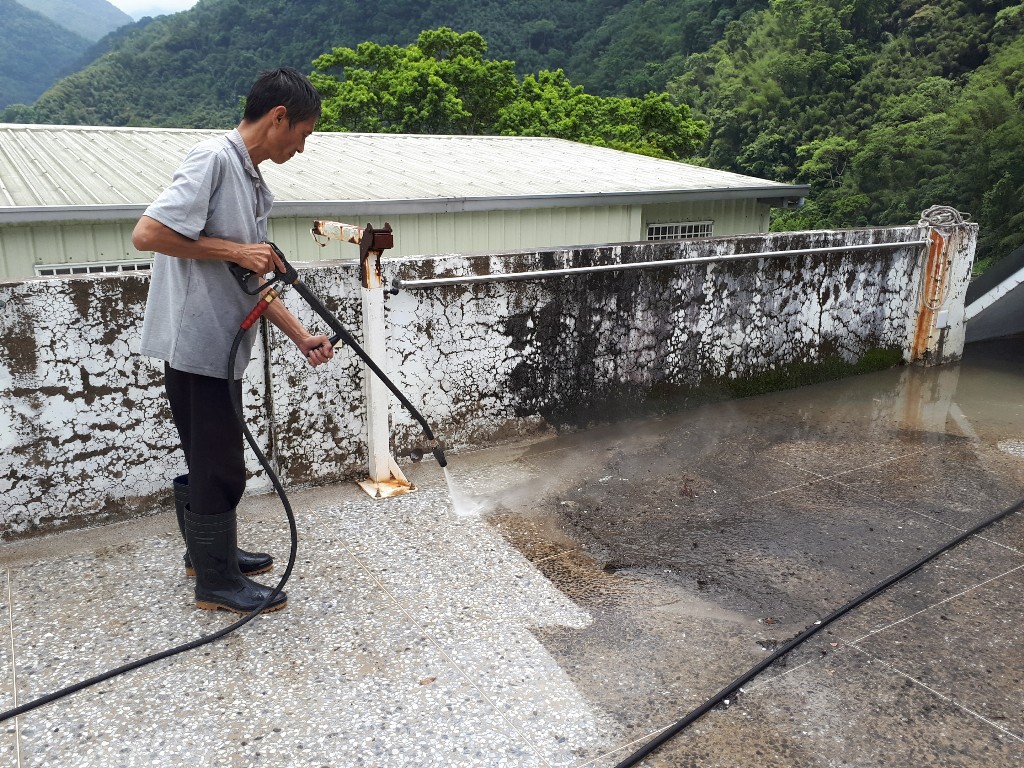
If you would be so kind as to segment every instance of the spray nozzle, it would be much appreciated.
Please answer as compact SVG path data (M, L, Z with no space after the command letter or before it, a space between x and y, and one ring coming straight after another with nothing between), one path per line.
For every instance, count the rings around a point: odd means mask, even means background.
M432 448L430 449L439 466L443 468L447 466L447 461L441 444L435 440ZM409 458L415 463L421 462L425 455L425 451L417 446L409 450Z
M432 448L432 452L440 467L444 468L448 465L440 443L435 441L434 447Z

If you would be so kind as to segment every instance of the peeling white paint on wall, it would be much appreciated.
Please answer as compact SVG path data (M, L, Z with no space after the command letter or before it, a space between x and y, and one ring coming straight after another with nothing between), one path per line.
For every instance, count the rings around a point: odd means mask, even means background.
M795 363L815 365L838 358L851 363L875 348L906 352L917 316L922 247L902 244L923 239L927 229L910 227L839 232L794 233L488 255L384 259L386 278L419 279L817 247L882 244L878 249L558 277L541 281L494 283L404 291L386 300L388 359L379 363L450 448L464 448L615 417L619 406L640 404L653 393L683 396L702 387L759 376ZM0 283L0 535L11 536L150 513L171 506L171 479L186 470L164 397L162 364L137 354L148 281L146 274L117 275ZM362 362L341 346L332 364L312 370L276 328L258 342L243 385L247 424L288 488L357 479L365 472L367 452ZM302 270L302 278L358 340L363 337L357 264L321 262ZM392 400L392 448L399 457L423 442L419 425ZM963 320L932 345L950 360L960 354ZM312 331L323 326L296 293L287 291L283 299ZM270 489L266 474L247 450L251 493ZM946 300L960 319L965 281L951 285ZM974 248L959 244L956 258L970 262Z
M868 250L682 266L657 270L563 276L529 283L482 283L411 290L388 300L391 355L402 362L396 375L403 390L423 411L451 448L476 446L545 427L573 426L594 419L613 418L618 405L641 402L654 390L681 393L720 381L740 381L797 364L855 363L873 349L907 356L907 336L918 313L914 286L924 258L921 244L928 231L917 227L836 232L791 233L660 244L641 244L490 256L485 270L480 260L453 257L425 262L399 259L388 263L389 275L407 281L486 273L497 274L608 263L843 246L897 245ZM393 411L395 445L398 452L420 440L418 426L403 413ZM967 282L953 288L949 301L961 300ZM954 343L945 359L954 359L959 353Z

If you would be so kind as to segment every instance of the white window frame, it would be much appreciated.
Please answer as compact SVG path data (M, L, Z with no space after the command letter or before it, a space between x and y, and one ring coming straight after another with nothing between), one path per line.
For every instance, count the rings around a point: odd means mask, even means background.
M40 264L34 265L34 275L41 277L59 277L95 274L106 274L150 270L152 266L152 260L133 261L79 262L59 264Z
M713 227L714 221L653 223L647 223L647 241L653 241L700 238L713 236Z

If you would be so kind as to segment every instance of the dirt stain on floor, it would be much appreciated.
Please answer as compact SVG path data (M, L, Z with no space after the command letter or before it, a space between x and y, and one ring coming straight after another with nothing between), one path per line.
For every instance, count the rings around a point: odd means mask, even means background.
M851 379L713 405L556 438L533 445L515 460L534 472L537 480L495 501L488 520L554 584L594 618L585 629L538 627L536 634L589 697L617 718L626 735L648 733L695 706L811 623L956 535L957 531L999 511L1024 493L1024 460L1004 446L1024 436L1024 337L970 347L962 365L931 369L903 367ZM765 765L823 765L812 744L789 732L788 720L777 727L750 723L735 726L757 740L758 747L733 746L735 762L754 759ZM815 694L845 707L844 676L832 670ZM826 635L807 644L812 657L828 657L842 647L841 638Z

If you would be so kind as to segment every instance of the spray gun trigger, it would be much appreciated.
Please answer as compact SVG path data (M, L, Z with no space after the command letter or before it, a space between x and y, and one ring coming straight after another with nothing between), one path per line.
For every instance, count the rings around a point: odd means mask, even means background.
M245 291L247 288L247 281L255 273L233 262L228 262L228 268L232 274Z

